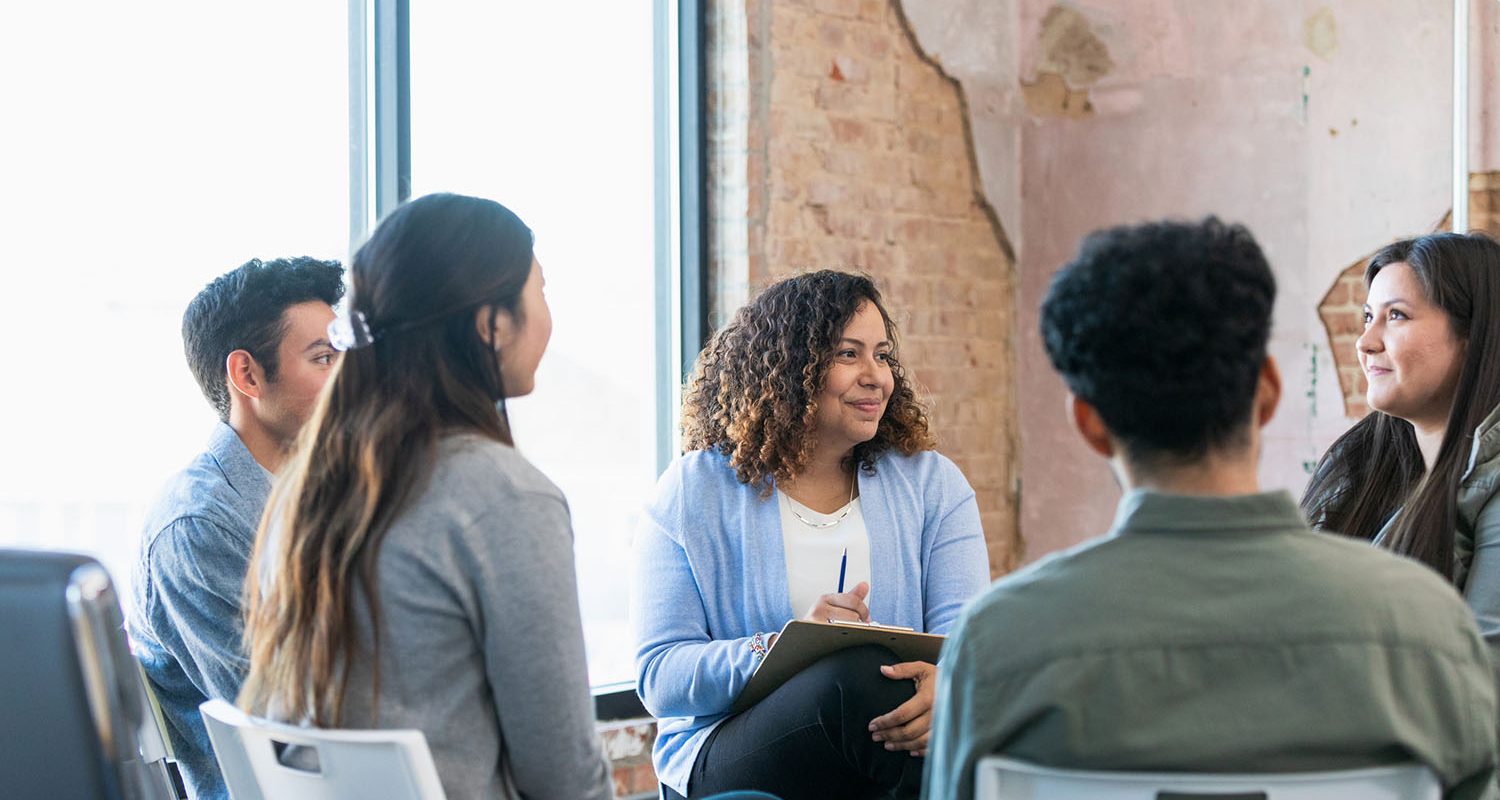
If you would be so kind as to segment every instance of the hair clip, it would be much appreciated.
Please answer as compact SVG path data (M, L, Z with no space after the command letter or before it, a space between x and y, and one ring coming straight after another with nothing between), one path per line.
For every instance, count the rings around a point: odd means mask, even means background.
M330 344L335 350L344 351L359 349L373 344L375 339L364 313L356 310L344 315L337 316L329 325L327 331Z

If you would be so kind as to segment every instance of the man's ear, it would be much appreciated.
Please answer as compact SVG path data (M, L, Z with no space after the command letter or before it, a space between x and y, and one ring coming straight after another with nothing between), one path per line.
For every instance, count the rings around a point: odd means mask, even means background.
M258 399L263 392L266 381L262 368L248 351L241 349L231 352L226 359L226 370L231 396L235 393L251 398Z
M481 339L493 349L504 350L513 342L517 334L515 320L509 312L503 309L496 309L492 306L486 305L477 309L475 320L476 328Z
M1278 366L1273 356L1267 355L1259 375L1254 403L1254 420L1257 427L1263 427L1270 421L1278 407L1282 391L1282 384Z
M1115 446L1110 434L1098 412L1091 404L1070 392L1067 397L1067 404L1070 420L1089 448L1105 458L1112 458L1115 454Z

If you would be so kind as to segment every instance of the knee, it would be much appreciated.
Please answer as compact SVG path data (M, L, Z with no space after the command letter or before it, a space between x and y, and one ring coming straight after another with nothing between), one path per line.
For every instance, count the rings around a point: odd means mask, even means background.
M838 674L862 674L872 672L878 675L880 667L897 663L900 659L888 648L880 645L868 644L837 651L818 662L814 667L822 667Z
M867 720L890 711L915 695L912 681L887 678L879 669L883 666L899 663L900 659L889 649L878 645L865 645L840 651L826 657L808 669L810 675L822 688L822 705L835 704L841 712L862 716Z

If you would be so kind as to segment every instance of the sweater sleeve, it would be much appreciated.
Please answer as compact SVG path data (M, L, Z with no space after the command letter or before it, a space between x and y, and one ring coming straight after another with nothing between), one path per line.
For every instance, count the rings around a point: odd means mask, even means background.
M924 534L923 607L925 631L944 634L955 624L964 605L987 587L990 581L987 552L974 490L951 460L943 459L940 485L941 501L936 515L928 520Z
M486 669L512 774L520 795L527 798L574 798L602 800L613 797L612 781L597 733L587 672L574 560L573 539L567 508L559 497L536 492L519 492L503 519L493 513L474 522L472 547L492 564L526 565L505 571L505 580L481 583L478 587L482 618L474 622L482 635Z
M752 645L753 636L717 639L710 629L697 577L683 547L667 532L656 510L643 515L635 536L632 614L637 645L636 660L639 694L646 709L655 717L693 717L727 713L762 658ZM769 632L757 635L767 639Z

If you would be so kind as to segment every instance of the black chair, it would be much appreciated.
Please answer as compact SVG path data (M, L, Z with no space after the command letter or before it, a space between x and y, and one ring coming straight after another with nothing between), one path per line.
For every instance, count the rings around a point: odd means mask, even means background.
M176 800L164 761L144 762L138 742L143 726L157 725L144 700L144 686L126 642L120 606L106 570L91 557L67 553L0 549L0 723L4 726L0 741L0 794L11 800L74 798L81 800Z

